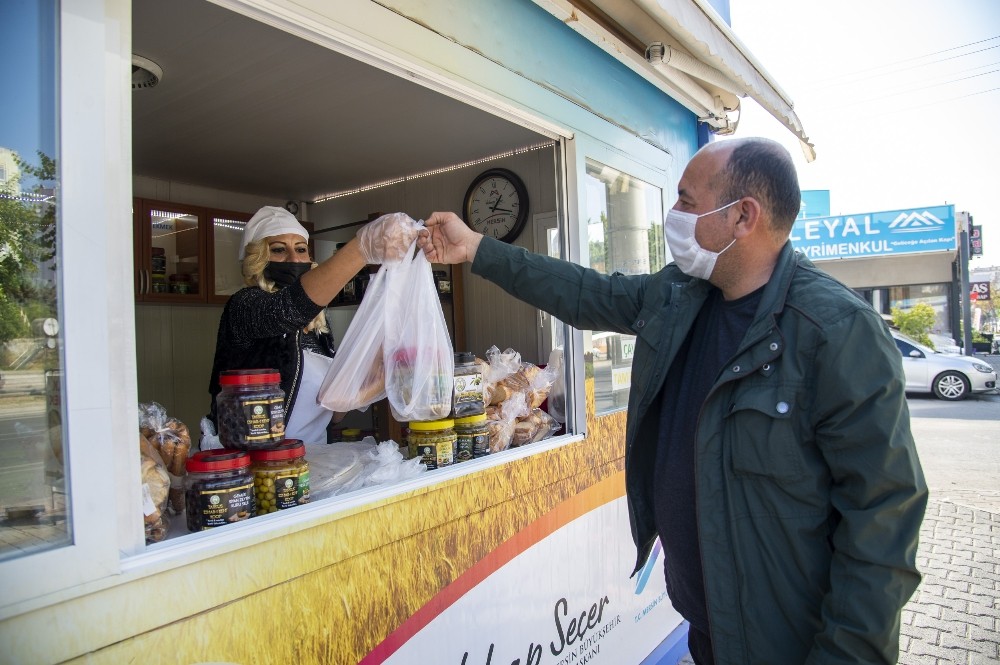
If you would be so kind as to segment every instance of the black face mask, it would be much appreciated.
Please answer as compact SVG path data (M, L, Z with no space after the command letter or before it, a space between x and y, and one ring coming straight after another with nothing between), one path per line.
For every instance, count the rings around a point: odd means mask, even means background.
M275 283L275 287L283 288L291 285L298 281L307 272L312 268L311 263L293 262L268 262L263 271L263 276Z

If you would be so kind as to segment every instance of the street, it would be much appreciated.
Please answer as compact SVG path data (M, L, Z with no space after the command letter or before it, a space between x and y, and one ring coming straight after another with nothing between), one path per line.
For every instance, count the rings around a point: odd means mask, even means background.
M928 486L937 499L944 493L987 491L995 496L1000 493L1000 395L996 394L972 395L961 402L945 402L928 395L909 395L907 401L910 409L912 430ZM994 505L993 510L1000 510L1000 505Z

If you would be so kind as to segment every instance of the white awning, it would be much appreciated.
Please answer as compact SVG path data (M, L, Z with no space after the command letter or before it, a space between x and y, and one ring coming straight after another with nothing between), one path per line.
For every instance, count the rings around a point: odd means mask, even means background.
M808 161L815 160L815 150L794 110L792 101L706 0L535 0L535 2L607 52L668 93L693 112L717 134L732 134L738 125L740 98L751 97L797 137Z

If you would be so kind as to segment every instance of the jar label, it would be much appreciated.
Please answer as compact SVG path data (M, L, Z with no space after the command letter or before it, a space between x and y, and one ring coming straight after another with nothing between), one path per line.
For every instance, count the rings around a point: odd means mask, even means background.
M284 415L283 398L270 398L268 399L249 399L242 401L242 409L246 424L246 434L244 438L248 443L253 442L280 440L284 438Z
M309 472L307 468L299 467L277 471L271 471L263 470L255 472L256 514L261 515L290 508L309 502Z
M463 461L467 459L482 457L490 454L489 439L489 435L487 431L473 433L458 433L458 451L457 456Z
M484 402L483 381L483 376L481 372L457 375L454 378L454 386L453 399L456 407L467 404L476 404L482 407ZM479 413L485 412L480 409Z
M420 456L427 469L431 470L450 465L454 462L454 449L452 441L442 441L434 444L427 444L421 443L414 445L414 452L411 456Z
M246 484L218 490L202 490L194 489L188 490L186 507L189 530L196 531L225 525L246 519L255 514L255 499L252 482Z

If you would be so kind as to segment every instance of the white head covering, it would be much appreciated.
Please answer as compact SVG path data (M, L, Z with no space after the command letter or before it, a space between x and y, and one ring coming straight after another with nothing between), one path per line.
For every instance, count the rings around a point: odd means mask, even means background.
M308 241L309 233L298 221L293 215L283 208L275 206L264 206L248 221L245 227L242 241L239 251L239 259L242 260L245 256L245 247L249 244L267 237L288 234L294 234L302 236Z

